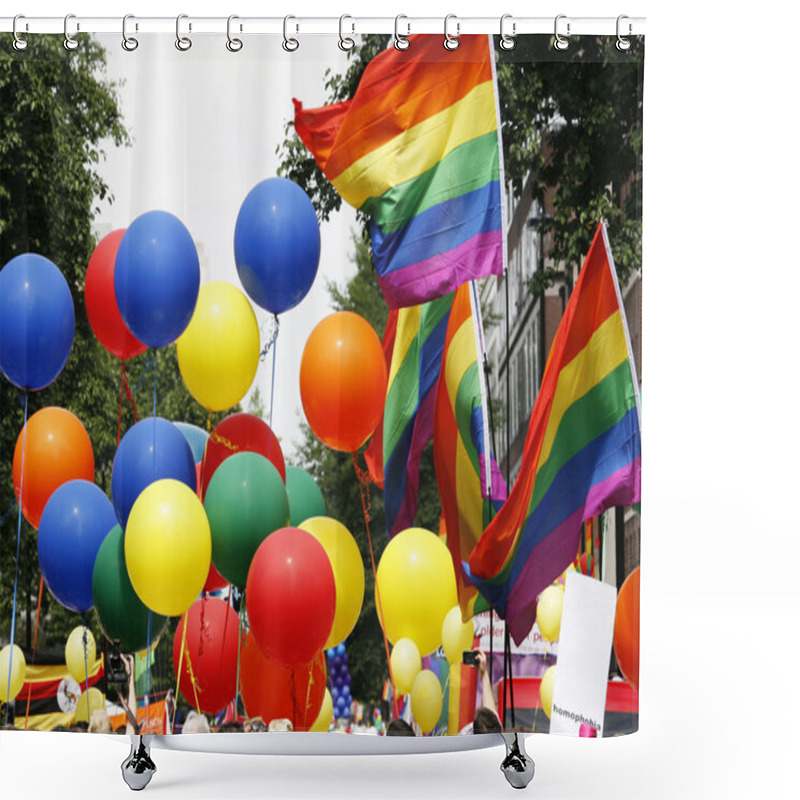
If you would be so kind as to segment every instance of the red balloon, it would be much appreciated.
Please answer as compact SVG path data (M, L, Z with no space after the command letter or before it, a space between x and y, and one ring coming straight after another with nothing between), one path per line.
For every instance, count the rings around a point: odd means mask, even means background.
M347 452L355 452L374 431L383 415L387 385L387 370L380 339L366 320L352 312L343 311L326 316L314 329L306 342L300 365L300 392L305 415L314 434L330 448Z
M618 594L613 639L613 646L616 659L624 678L638 691L639 671L639 618L640 596L640 568L636 567L625 580Z
M248 633L243 643L240 666L240 683L242 696L247 716L261 716L268 725L272 719L286 718L291 720L295 731L308 730L318 715L323 702L327 678L324 652L320 652L310 665L288 669L267 658L258 647L252 633Z
M94 482L94 457L92 445L87 432L79 419L68 410L58 407L45 407L34 413L18 436L14 452L12 468L14 492L18 502L22 493L21 503L23 515L33 527L38 529L40 520L46 504L55 490L68 481L78 479Z
M227 417L218 424L207 441L202 466L202 500L214 472L227 457L240 452L253 452L263 455L275 466L285 484L286 478L286 471L283 453L277 438L266 422L256 416L246 413L237 413Z
M125 230L114 231L105 236L97 245L90 259L85 276L85 302L88 319L98 341L113 355L121 359L127 359L143 353L148 346L139 341L127 328L119 311L114 288L114 270L117 251Z
M281 528L268 535L258 548L250 565L246 586L247 609L252 633L264 655L281 665L289 668L310 663L325 645L333 624L336 596L333 572L329 559L322 545L309 532L296 528Z
M234 699L236 692L237 652L239 641L239 621L237 613L225 602L217 598L204 597L195 601L178 624L173 642L173 668L177 677L180 662L179 688L185 700L193 707L205 714L215 714ZM187 619L186 636L182 664L180 660L184 624Z
M218 572L211 562L206 582L203 588L203 592L212 592L217 591L229 585L229 582L222 576Z

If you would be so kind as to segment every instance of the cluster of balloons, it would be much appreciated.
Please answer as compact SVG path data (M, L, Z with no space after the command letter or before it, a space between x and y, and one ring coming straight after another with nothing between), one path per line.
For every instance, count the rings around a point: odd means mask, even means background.
M328 672L332 687L331 693L333 712L333 716L337 719L349 719L351 713L352 699L350 686L351 681L348 664L348 658L344 643L340 643L337 647L326 650Z

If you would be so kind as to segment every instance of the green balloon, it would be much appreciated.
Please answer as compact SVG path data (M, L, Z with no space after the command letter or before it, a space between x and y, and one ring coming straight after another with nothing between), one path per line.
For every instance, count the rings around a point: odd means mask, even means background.
M136 595L129 578L124 555L124 533L118 524L107 534L98 551L93 569L92 586L94 605L103 634L111 641L118 640L122 651L128 653L137 652L148 648L148 618L151 613L149 644L155 642L162 634L168 619L149 610Z
M290 523L294 528L310 517L327 516L327 511L322 493L311 475L298 467L286 466L286 491L289 499L290 517Z
M289 505L285 485L276 467L262 455L252 452L241 452L233 455L224 460L216 470L207 488L204 503L210 526L212 541L212 562L220 574L229 582L241 588L245 586L250 563L260 544L272 532L289 524Z

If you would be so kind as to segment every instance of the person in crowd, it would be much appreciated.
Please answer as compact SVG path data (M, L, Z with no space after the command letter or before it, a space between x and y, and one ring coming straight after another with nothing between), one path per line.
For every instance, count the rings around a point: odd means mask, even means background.
M235 721L234 720L223 723L219 728L219 732L223 733L230 732L243 732L243 726L241 722Z
M462 729L459 734L501 733L502 727L498 714L490 677L488 673L486 657L484 651L476 650L477 665L482 693L482 705L476 709L473 721Z
M270 721L268 728L269 732L293 731L293 726L291 721L286 718L277 718Z
M258 716L254 716L246 719L243 724L243 732L267 732L267 726L262 717Z
M122 654L121 657L124 664L128 678L128 694L127 698L122 698L122 703L125 708L127 720L124 733L131 735L139 734L137 716L137 702L135 686L135 662L133 654Z
M105 709L96 709L92 713L88 727L88 733L99 733L110 734L112 731L110 720L108 715Z
M193 710L188 713L182 729L182 733L210 733L210 726L205 716Z
M386 731L386 736L415 736L414 730L409 723L402 719L394 719L389 724Z

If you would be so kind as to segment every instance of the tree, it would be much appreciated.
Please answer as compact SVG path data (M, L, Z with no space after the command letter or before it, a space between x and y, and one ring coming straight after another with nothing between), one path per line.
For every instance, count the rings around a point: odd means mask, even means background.
M84 39L76 51L65 51L62 36L31 36L27 51L17 53L5 37L0 46L0 266L24 252L36 252L52 260L62 271L72 292L76 322L72 353L62 373L50 387L29 395L29 416L44 406L61 406L75 413L85 426L94 448L97 484L108 493L119 429L123 434L134 421L133 409L127 400L120 406L120 365L96 340L87 319L83 294L86 267L96 243L91 223L103 204L114 199L99 170L106 146L125 146L129 141L119 108L116 86L105 77L105 51L94 39ZM0 634L6 640L10 629L17 530L17 516L12 485L12 455L24 418L20 392L3 378L0 382ZM152 415L155 374L157 378L157 408L159 415L205 425L209 415L188 395L178 372L174 345L130 360L125 367L139 417ZM19 566L17 642L30 652L40 578L35 531L23 520ZM43 593L38 649L62 649L68 633L82 617L59 606L45 589ZM103 638L92 615L84 615L100 647Z

